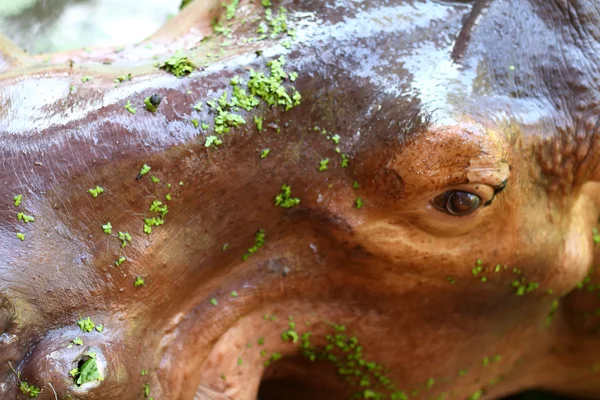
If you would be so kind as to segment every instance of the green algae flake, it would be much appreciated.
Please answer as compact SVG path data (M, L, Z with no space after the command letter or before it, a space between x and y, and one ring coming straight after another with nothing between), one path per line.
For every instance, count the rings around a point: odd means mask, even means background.
M88 317L84 319L80 319L77 323L82 331L87 332L92 332L96 325L93 322L90 317Z
M188 75L194 71L198 67L181 51L177 51L174 55L162 63L158 65L159 68L171 73L177 77L180 77Z
M253 247L248 248L247 252L242 256L242 260L245 261L253 254L257 252L260 248L264 246L265 240L265 233L264 229L260 229L256 232L255 237L255 243Z
M297 206L300 202L300 198L291 198L291 187L288 185L283 185L281 190L283 191L275 197L275 205L284 208L291 208Z
M230 4L228 5L224 5L224 6L226 10L226 20L230 20L234 18L238 7L239 5L240 0L232 0Z
M329 159L327 158L320 160L318 169L321 173L322 172L328 169L328 167Z
M154 113L157 111L157 104L153 103L153 99L152 96L149 96L145 98L143 102L146 109L151 112Z
M205 140L204 146L208 148L209 147L213 146L214 147L218 146L222 144L222 142L218 137L214 135L209 135L211 136L207 136Z
M214 118L214 134L227 134L231 129L247 123L243 116L237 113L241 109L251 111L260 104L260 99L264 100L268 105L273 107L280 106L287 110L300 104L302 96L293 86L290 93L283 83L285 79L291 79L292 75L287 73L282 69L286 59L282 56L267 63L271 73L267 76L262 72L250 71L250 78L246 85L247 90L243 87L244 83L239 76L234 76L230 82L233 89L231 96L225 90L218 99L209 100L205 103L217 112ZM255 115L253 119L258 131L263 130L263 118ZM205 144L206 147L220 144L209 136ZM293 75L294 79L298 75Z
M19 389L23 394L30 397L37 398L41 392L41 389L33 385L28 384L26 381L20 381Z
M111 234L112 232L112 224L109 222L105 223L107 224L102 225L103 232L106 234Z
M350 336L345 333L346 329L344 325L329 324L334 331L330 334L326 334L325 338L329 343L322 351L310 343L311 332L305 332L300 335L295 331L296 325L290 317L289 329L282 333L282 340L297 343L304 357L312 361L323 359L336 365L338 376L347 381L353 386L358 386L362 388L356 395L364 399L377 399L408 400L407 396L403 391L399 390L387 376L383 366L363 358L363 347L356 336ZM429 389L435 384L435 378L430 378L426 384ZM384 391L374 390L367 387L376 385ZM264 366L270 365L272 360L268 360Z
M121 246L122 248L126 247L127 243L132 241L132 236L127 232L123 232L119 231L118 233L118 237L122 242Z
M139 177L140 177L148 173L151 169L151 167L146 164L144 164L141 168L139 173L138 176Z
M270 74L267 78L262 72L250 71L250 79L247 84L251 94L261 98L270 106L280 105L288 110L295 106L299 105L302 97L299 92L292 88L291 97L282 83L285 78L289 78L288 74L284 72L283 67L286 63L284 56L280 56L279 58L268 62L267 65L270 69Z
M80 386L86 383L96 381L103 381L103 377L98 368L96 357L96 353L91 352L86 355L89 357L83 364L79 370L78 375L76 381L77 386Z
M124 107L124 109L125 109L132 114L136 114L137 110L133 105L132 105L130 100L127 100L127 102Z
M96 188L92 188L88 189L88 193L94 198L97 198L99 194L100 194L104 193L104 189L102 187L98 186L94 187Z
M362 198L361 197L357 197L355 201L355 207L358 209L362 208L364 206L364 202Z

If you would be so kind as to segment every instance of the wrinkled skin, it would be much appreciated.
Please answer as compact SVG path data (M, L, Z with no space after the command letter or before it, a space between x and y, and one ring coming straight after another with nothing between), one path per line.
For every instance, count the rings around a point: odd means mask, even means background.
M262 6L243 1L233 22L233 44L203 70L181 79L153 67L155 53L163 60L177 49L186 49L203 66L206 47L223 39L199 40L210 33L209 19L221 9L210 2L194 2L149 40L154 45L50 55L49 63L26 55L5 41L0 61L0 391L2 399L24 398L8 361L24 380L43 389L40 398L142 399L144 384L149 382L154 399L255 399L260 385L262 399L345 399L364 389L340 379L332 362L305 360L298 345L280 338L292 316L299 334L310 330L312 346L323 350L334 322L359 339L365 360L383 365L395 386L418 398L496 398L528 388L544 388L579 397L600 398L600 344L597 294L577 288L598 256L591 237L599 215L600 8L594 0L515 0L483 2L337 1L297 1L284 3L299 34L290 51L280 45L283 39L243 43L240 38L256 36L256 23L240 23L247 16L262 15ZM265 62L285 53L287 71L297 71L302 103L288 111L262 106L242 114L248 123L224 135L221 147L204 147L204 133L189 122L193 118L211 123L215 114L206 104L199 113L192 105L218 97L235 74L247 81L247 67L265 71ZM454 189L479 195L482 204L468 216L454 216L433 207L432 199ZM76 387L69 372L89 348L96 352L105 380ZM146 236L141 229L150 204L171 192L165 223ZM287 210L273 203L284 183L302 203ZM333 142L312 128L317 126L341 137L339 146L351 161L342 169ZM104 332L82 333L75 321L84 316L104 325ZM265 229L266 244L242 262L258 228ZM155 93L164 97L156 115L143 109L142 99ZM265 369L259 350L282 353L283 358ZM511 283L517 278L540 286L519 296ZM115 232L129 231L134 238L123 250ZM134 80L115 85L113 78L132 71ZM253 114L264 117L265 129L259 133L252 121ZM36 216L32 224L16 220L17 211ZM98 184L106 190L95 199L86 191ZM151 165L151 173L135 180L142 164ZM134 116L122 108L129 98L138 111ZM320 159L331 159L327 171L317 171ZM106 235L100 227L110 220L114 234ZM81 336L85 345L66 347L73 338ZM24 194L20 207L13 206L14 194ZM145 286L133 287L136 276L144 277ZM122 254L128 258L120 267L113 263ZM391 397L382 385L370 388ZM365 203L361 209L354 207L358 195ZM259 158L263 148L271 148L267 158ZM474 275L477 258L484 270Z

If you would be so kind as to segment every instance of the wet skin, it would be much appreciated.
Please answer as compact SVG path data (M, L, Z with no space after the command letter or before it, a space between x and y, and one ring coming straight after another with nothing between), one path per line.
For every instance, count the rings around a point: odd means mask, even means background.
M262 399L344 399L369 389L387 399L401 390L415 398L496 398L528 388L541 387L580 397L600 397L600 337L595 272L578 288L600 255L591 238L600 210L598 119L600 115L600 10L595 2L521 1L481 2L285 2L298 35L290 50L281 45L286 38L245 43L240 39L257 36L252 16L263 15L263 8L243 1L233 22L233 44L221 48L222 37L199 42L210 30L211 4L195 2L150 39L154 45L49 55L35 60L4 43L0 64L0 183L0 398L23 398L10 362L24 382L43 388L40 399L73 398L141 399L147 382L155 399L255 399L260 387ZM250 112L238 111L248 122L222 136L222 146L205 147L205 136L213 134L214 110L205 104L199 112L192 105L220 97L234 75L247 82L250 68L267 72L266 63L282 54L286 57L285 71L298 71L298 80L284 83L302 93L301 104L287 111L262 104ZM377 363L392 384L385 386L365 367L349 383L329 359L308 360L298 342L281 338L291 325L298 336L309 331L312 353L322 356L336 331L359 340L364 361ZM154 53L163 60L182 47L204 68L180 79L154 67ZM96 352L105 379L76 387L69 372L89 350ZM147 235L141 230L150 205L157 199L169 205L164 224ZM274 205L284 183L301 203L289 209ZM103 332L82 333L76 322L84 316L104 325ZM258 229L264 229L266 244L242 261ZM155 115L144 109L143 99L155 93L163 98ZM133 239L122 249L117 231L129 232ZM17 211L35 216L33 224L17 220ZM208 131L193 127L192 118L211 124ZM115 85L114 78L130 72L134 79ZM252 116L264 117L264 129L258 132ZM136 180L142 164L151 166L151 172ZM95 198L86 191L99 185L105 190ZM138 111L133 115L123 108L128 99ZM344 169L336 145L350 160ZM330 158L327 171L317 169L324 158ZM109 221L114 228L110 236L101 229ZM335 346L330 353L341 359L345 353ZM18 208L12 202L15 194L24 194ZM77 336L85 345L66 347ZM283 358L264 367L275 352ZM134 287L135 277L143 277L145 285ZM370 386L357 385L361 377L369 378ZM114 263L121 255L128 259L118 267Z

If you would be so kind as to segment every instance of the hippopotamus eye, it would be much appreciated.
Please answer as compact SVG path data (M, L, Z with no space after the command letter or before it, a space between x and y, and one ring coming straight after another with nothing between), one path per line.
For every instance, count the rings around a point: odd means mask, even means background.
M432 205L439 210L454 216L465 216L470 214L478 208L482 201L479 196L469 192L458 190L454 190L450 191L447 191L436 197L431 201Z

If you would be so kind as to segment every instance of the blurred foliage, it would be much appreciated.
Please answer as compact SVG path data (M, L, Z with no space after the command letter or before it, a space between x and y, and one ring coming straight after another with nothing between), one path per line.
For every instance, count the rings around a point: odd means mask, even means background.
M169 18L178 13L181 0L6 0L0 0L0 33L6 36L22 48L33 54L63 51L78 48L101 46L118 46L136 43L148 37L164 24Z

